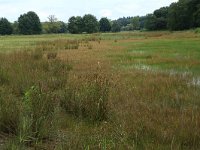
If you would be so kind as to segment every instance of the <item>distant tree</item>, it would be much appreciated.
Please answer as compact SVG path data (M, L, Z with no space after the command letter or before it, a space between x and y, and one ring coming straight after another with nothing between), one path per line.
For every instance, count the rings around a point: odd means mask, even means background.
M20 32L19 33L18 22L16 20L12 25L13 30L13 34L19 34Z
M169 7L162 7L159 9L155 10L153 14L156 18L156 30L162 30L167 29L167 20L169 9Z
M107 32L111 30L111 25L110 21L106 18L101 18L99 22L100 30L102 32Z
M121 27L121 31L132 31L133 29L133 25L132 24L128 24L125 26Z
M56 15L50 15L48 18L48 22L46 22L42 23L43 33L66 33L67 31L67 26L64 22L60 21L58 21L58 19L54 16Z
M168 19L168 26L170 30L182 30L189 29L191 26L191 18L190 14L188 10L187 3L186 5L185 1L180 1L176 3L173 3L170 5Z
M94 33L99 31L99 25L96 17L90 14L86 14L86 16L85 14L83 18L84 32L90 33Z
M67 30L67 24L61 21L59 21L59 28L60 26L58 34L59 33L67 33L68 28Z
M48 18L49 22L53 23L58 21L58 19L54 16L56 15L50 15L46 18Z
M115 21L117 21L119 26L121 27L119 28L127 26L129 23L130 25L132 21L132 17L122 17L124 18L120 18Z
M157 28L156 29L157 17L156 19L155 15L151 14L149 14L146 16L145 23L145 28L148 30L156 30Z
M119 32L121 30L120 23L119 25L118 21L113 21L111 29L112 32Z
M12 34L13 30L11 23L5 18L0 18L0 35L8 35Z
M163 30L167 29L167 19L162 17L160 18L156 18L156 30Z
M153 14L154 14L156 18L167 18L169 9L169 7L162 7L159 9L155 10Z
M68 29L70 33L75 34L79 33L79 31L78 27L76 23L76 17L75 16L71 16L73 17L69 18L68 23Z
M194 27L200 27L200 5L199 3L197 11L193 14L193 18L194 22L193 25L194 23Z
M20 15L19 19L18 17L18 21L19 25L18 23L19 32L22 34L27 34L25 35L32 34L40 34L42 30L40 20L38 16L35 12L29 11L31 12L25 13L27 14Z
M188 13L191 19L191 27L200 27L200 0L189 0L185 2L187 7L188 7Z
M75 34L82 33L83 32L84 24L83 26L83 21L82 17L78 16L76 17L75 16L71 17L68 21L68 29L70 33Z
M146 16L141 16L139 19L140 25L140 29L144 29L145 27Z
M49 33L58 33L60 28L58 21L58 19L54 16L56 15L49 15L48 18L48 22L46 22L46 26L47 24L46 28L46 32Z
M67 24L65 24L65 23L61 21L56 21L58 22L52 22L54 23L48 22L46 22L42 23L43 33L66 33L67 31Z
M135 17L134 16L131 22L133 30L139 30L140 28L140 17L138 16Z

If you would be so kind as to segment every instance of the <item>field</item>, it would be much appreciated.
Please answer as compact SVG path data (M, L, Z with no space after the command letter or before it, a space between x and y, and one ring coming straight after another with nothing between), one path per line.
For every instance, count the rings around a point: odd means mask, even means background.
M0 149L49 149L61 150L70 149L104 149L181 149L200 149L200 35L192 30L181 32L129 32L82 35L61 34L26 36L0 36Z

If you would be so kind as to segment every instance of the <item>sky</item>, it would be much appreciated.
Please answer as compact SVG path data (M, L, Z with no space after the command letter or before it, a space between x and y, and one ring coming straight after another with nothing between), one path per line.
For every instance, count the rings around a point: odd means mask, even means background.
M33 11L37 13L41 21L48 21L47 17L50 15L55 15L58 20L62 21L67 22L71 16L82 16L85 14L93 14L99 19L102 17L106 17L113 20L125 16L125 17L130 16L140 16L145 15L152 12L157 9L164 6L169 6L173 2L177 2L177 0L0 0L0 17L6 17L9 21L13 22L17 20L20 15L25 13L29 11Z

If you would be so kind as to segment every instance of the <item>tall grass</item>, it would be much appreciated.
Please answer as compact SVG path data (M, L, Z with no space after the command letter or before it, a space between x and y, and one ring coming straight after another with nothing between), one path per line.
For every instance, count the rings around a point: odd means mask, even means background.
M58 40L50 41L46 41L38 42L36 48L37 49L39 49L43 51L54 50L61 50L74 49L78 49L79 47L79 45L80 41L78 40L70 40L60 39Z
M5 54L1 54L1 61L0 65L1 71L0 77L1 81L0 88L0 133L12 135L14 139L7 144L6 147L14 147L18 145L21 147L35 147L42 143L44 144L48 141L55 142L59 129L59 116L62 109L64 109L65 113L81 119L86 119L95 122L100 122L107 119L108 111L108 101L109 93L108 86L109 84L107 79L100 72L84 76L83 75L68 79L69 73L71 66L60 60L55 56L53 52L49 52L46 57L44 52L36 49L35 51L20 52Z
M51 139L57 130L56 125L57 112L59 109L59 100L58 91L64 87L67 81L70 66L57 59L51 60L45 59L42 52L20 52L12 54L1 54L1 62L0 66L1 70L0 101L0 132L14 135L17 142L21 145L33 145L48 139Z
M199 71L198 67L199 61L199 36L193 32L154 32L106 34L82 35L68 43L71 46L79 42L79 46L77 50L65 50L65 45L68 40L63 36L63 40L54 40L57 38L46 38L47 41L35 39L36 42L22 50L32 50L0 54L0 149L98 149L190 149L195 150L200 148L200 88L198 83L199 77ZM158 64L154 70L154 64ZM117 42L113 42L116 38ZM142 67L134 67L138 65Z
M66 112L80 118L86 118L92 121L102 121L107 119L108 111L109 86L109 84L108 79L101 74L100 73L96 73L92 74L92 72L90 75L80 76L73 76L72 80L66 89L63 99L61 102L61 106L66 110Z

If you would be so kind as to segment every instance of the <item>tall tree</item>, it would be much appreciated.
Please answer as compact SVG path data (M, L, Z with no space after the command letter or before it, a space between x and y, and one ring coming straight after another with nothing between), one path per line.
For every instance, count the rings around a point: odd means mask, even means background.
M75 34L82 33L83 31L83 27L84 29L83 25L83 21L82 17L78 16L77 17L73 16L74 17L69 18L68 23L68 29L70 33Z
M162 18L156 18L156 30L166 30L167 28L167 18L160 17Z
M122 17L124 18L120 18L116 20L118 23L119 26L120 24L120 28L124 26L124 27L128 25L129 24L131 24L132 17Z
M42 23L43 34L44 33L66 33L67 31L67 24L65 24L65 23L61 21L58 21L53 23L49 22L46 22Z
M61 21L58 22L59 26L59 30L58 33L67 33L67 24Z
M111 25L110 21L106 18L101 18L99 22L100 30L102 32L109 32L111 29Z
M47 33L58 33L60 26L59 28L58 20L55 15L49 15L48 17L47 28L48 26L47 31Z
M155 10L153 14L157 17L155 18L167 18L168 14L169 7L162 7L159 9Z
M38 16L35 12L29 11L31 12L25 13L27 14L20 15L19 19L18 17L18 21L19 25L18 23L19 32L22 34L28 35L29 34L40 34L42 30L42 29L39 17Z
M169 7L161 7L161 8L154 11L154 13L153 13L156 18L156 30L160 30L167 29L167 19L168 15Z
M49 22L53 23L58 21L58 20L55 15L50 15L46 18L48 18Z
M13 34L19 34L20 32L19 33L18 22L16 20L12 25L13 30Z
M156 30L156 25L157 21L156 23L157 19L155 16L156 15L150 14L149 13L146 17L145 24L145 28L148 30Z
M99 31L99 25L96 17L90 14L86 14L86 16L85 14L83 18L84 32L90 33L94 33Z
M173 3L170 5L168 17L168 26L170 30L180 30L189 29L191 26L191 17L189 13L187 5L185 0L183 0L176 3Z
M145 28L145 24L146 16L142 16L139 18L140 24L140 29L144 29Z
M133 18L131 24L132 24L133 30L139 30L140 28L140 19L139 21L140 17L138 16L134 17Z
M119 25L118 21L113 21L111 31L114 32L119 32L121 30L120 23Z
M0 35L8 35L12 34L13 30L11 23L5 18L0 18Z
M187 8L188 6L188 11L189 15L191 18L191 23L192 21L191 26L194 27L200 27L200 0L188 0L186 3Z
M58 21L58 19L54 16L56 15L50 15L48 18L48 22L46 22L42 23L43 29L43 33L65 33L67 30L67 26L64 22L60 21Z

